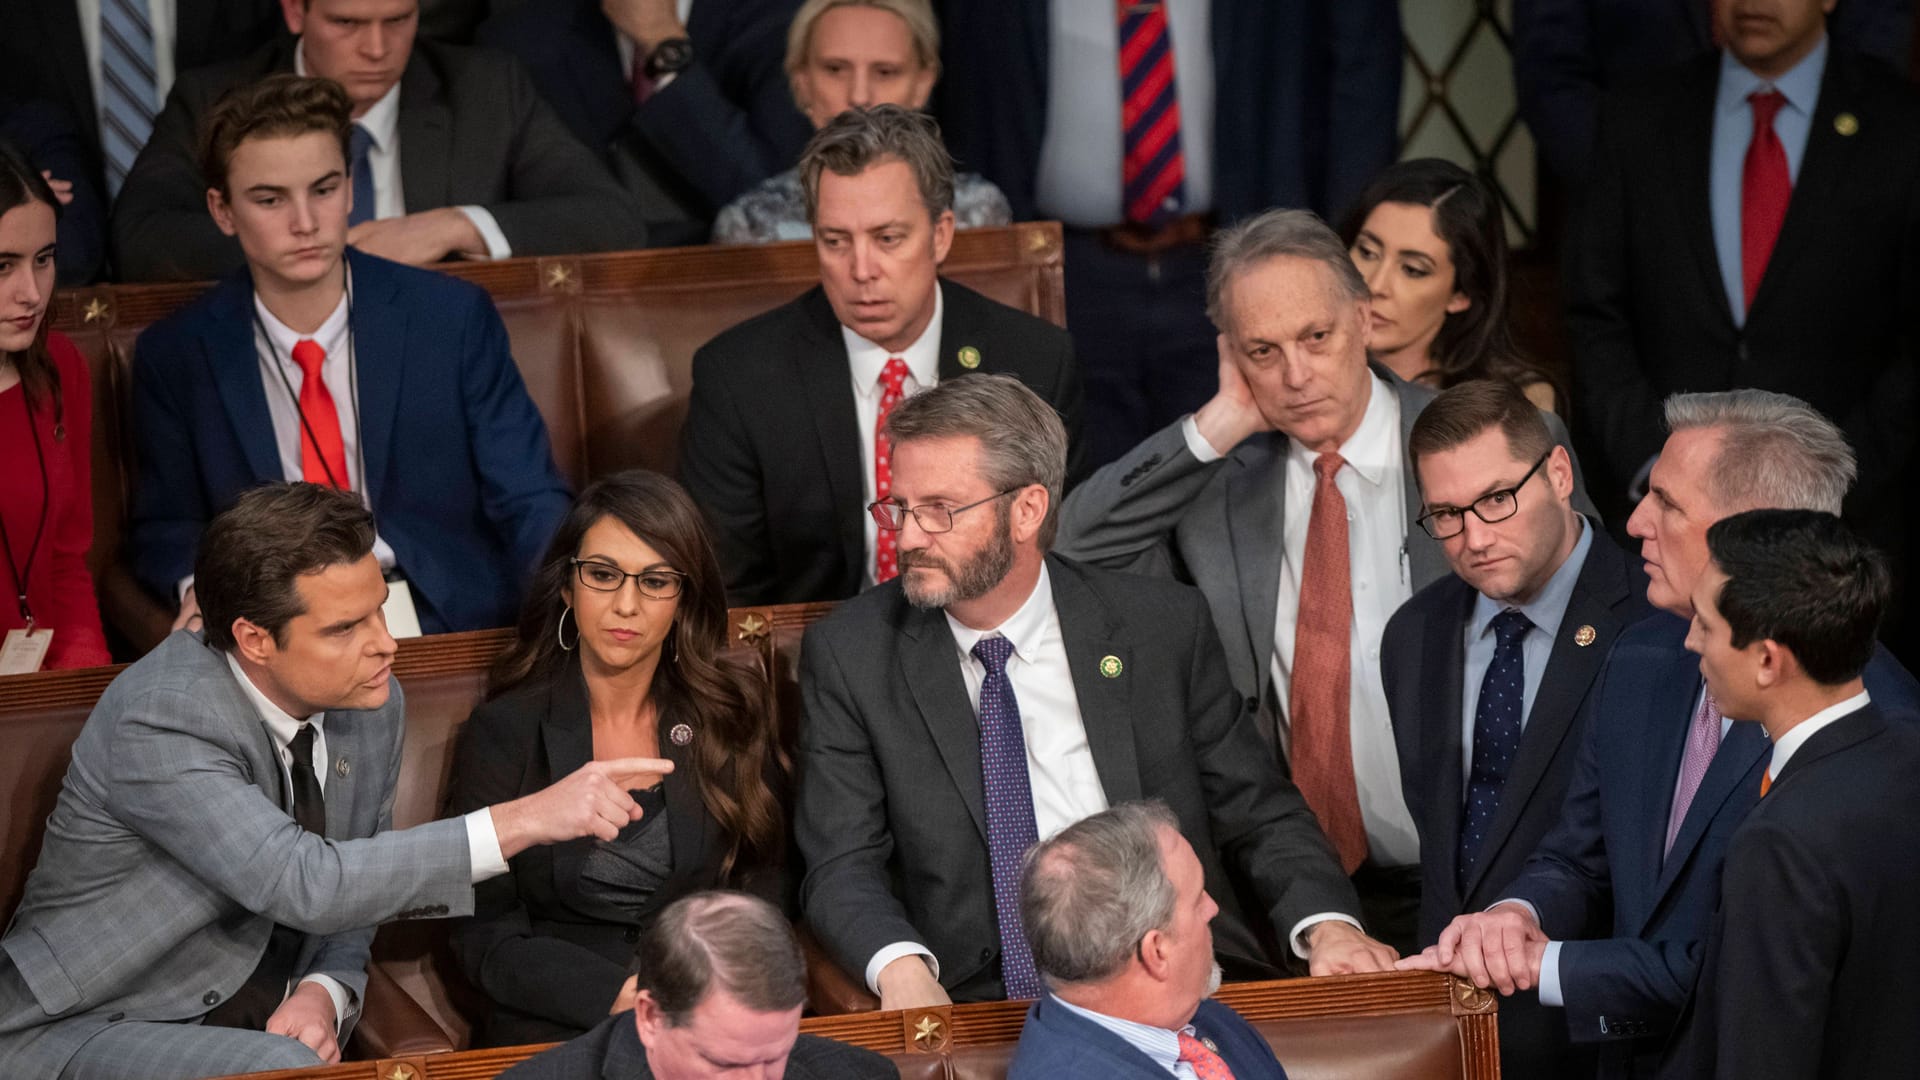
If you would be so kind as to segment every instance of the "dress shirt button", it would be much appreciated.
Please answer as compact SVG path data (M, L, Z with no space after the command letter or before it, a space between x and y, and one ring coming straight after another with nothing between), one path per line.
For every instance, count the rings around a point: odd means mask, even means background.
M112 1023L122 1021L125 1017L125 1012L114 1012L107 1017L108 1022Z
M211 1007L217 1005L222 996L217 991L209 990L203 996L202 1000L204 1005Z
M639 935L638 928L630 927L624 931L623 936L624 941L628 943L636 943Z
M983 948L980 953L980 961L984 963L990 959L993 954L991 948Z

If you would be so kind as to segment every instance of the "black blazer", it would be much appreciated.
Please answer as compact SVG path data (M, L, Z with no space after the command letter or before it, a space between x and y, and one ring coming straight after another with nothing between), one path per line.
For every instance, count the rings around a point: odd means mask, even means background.
M1920 1054L1920 921L1913 918L1912 901L1920 892L1920 732L1910 719L1890 718L1871 704L1814 734L1797 750L1731 841L1694 1011L1674 1057L1696 1075L1751 1080L1846 1080L1913 1076Z
M1454 916L1495 904L1561 812L1583 731L1590 720L1595 681L1621 629L1653 613L1645 598L1647 580L1639 559L1623 551L1590 519L1591 546L1577 577L1484 848L1462 895L1455 870L1464 793L1462 784L1465 635L1478 592L1452 574L1420 590L1393 615L1384 634L1381 664L1406 801L1419 831L1421 854L1420 945L1431 945ZM1502 1001L1500 1015L1502 1069L1516 1077L1570 1075L1574 1070L1564 1017L1541 1007L1531 991Z
M590 1031L562 1045L543 1052L500 1074L500 1080L653 1080L654 1075L638 1036L632 1011L601 1019ZM784 1073L786 1080L898 1080L898 1069L886 1058L866 1049L802 1033L795 1043Z
M807 866L801 907L829 954L857 977L877 951L898 941L922 942L939 961L940 980L957 1002L1004 998L988 856L978 728L944 612L910 607L897 580L867 591L810 628L804 640L796 839ZM1170 581L1108 571L1049 555L1046 565L1091 754L1109 804L1158 797L1170 806L1203 866L1208 890L1222 908L1212 925L1215 949L1230 978L1272 978L1283 961L1263 948L1243 909L1241 885L1282 935L1307 915L1334 911L1359 917L1357 898L1309 807L1281 772L1231 684L1206 602L1196 590Z
M1582 455L1604 497L1617 497L1664 442L1661 401L1673 392L1759 388L1795 395L1842 425L1860 461L1860 478L1848 500L1849 513L1884 546L1893 536L1875 521L1894 512L1912 460L1917 392L1912 312L1920 309L1920 94L1878 63L1834 48L1829 56L1802 165L1781 233L1743 329L1732 322L1713 241L1708 191L1711 132L1720 58L1714 53L1625 88L1603 106L1592 180L1576 218L1568 259L1569 326L1574 348L1575 408L1584 436Z
M643 246L644 230L630 202L595 155L572 136L541 100L519 62L493 51L417 40L401 78L398 122L404 204L409 212L472 204L490 211L517 256L623 250ZM122 280L194 280L218 277L244 263L238 241L221 234L206 208L206 185L198 164L198 131L203 118L224 90L274 73L294 71L295 40L276 42L232 63L189 73L178 80L113 209L111 227L117 269Z
M640 927L668 903L692 892L733 885L781 902L782 884L777 867L736 868L731 883L719 875L728 840L706 809L693 778L690 750L665 738L663 730L658 753L677 765L663 782L673 864L668 881L654 893L638 920L581 893L579 871L596 842L592 837L528 849L510 859L510 873L476 885L474 916L454 923L450 942L467 976L495 1004L482 1044L507 1045L572 1038L603 1020L627 974ZM586 687L576 660L554 677L524 684L476 709L460 734L448 795L448 814L462 814L539 791L594 759ZM768 762L769 781L784 787L772 762Z
M695 353L688 415L682 429L680 477L710 521L731 604L746 605L845 599L858 592L866 566L864 468L848 359L840 327L823 289L817 287L789 303L725 331ZM1084 448L1079 438L1082 383L1066 331L945 279L938 376L942 381L966 375L958 354L968 346L977 351L980 371L1015 375L1060 412L1070 437L1069 485L1084 471Z

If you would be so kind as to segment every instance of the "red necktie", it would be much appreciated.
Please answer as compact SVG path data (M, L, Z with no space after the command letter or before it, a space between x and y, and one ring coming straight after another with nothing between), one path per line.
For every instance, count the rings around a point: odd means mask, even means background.
M1200 1080L1234 1080L1234 1074L1221 1056L1206 1043L1183 1030L1177 1034L1180 1053L1178 1060L1187 1062Z
M1172 48L1163 0L1116 0L1119 34L1118 63L1122 94L1123 160L1123 209L1127 221L1156 228L1165 225L1182 208L1184 173Z
M910 372L903 358L892 357L887 362L879 378L883 389L875 424L875 485L876 499L884 500L889 497L891 490L890 444L884 433L886 421L892 409L904 397L904 382ZM897 532L879 528L876 537L874 580L876 584L885 583L898 575L897 550Z
M1777 91L1757 92L1749 97L1753 115L1753 135L1743 163L1741 228L1743 285L1746 306L1750 309L1786 215L1792 188L1786 153L1773 127L1773 120L1785 101L1784 95Z
M300 340L292 349L292 358L302 371L302 381L298 399L298 408L304 420L300 442L303 480L347 489L351 486L345 462L342 434L334 401L320 373L326 356L324 349L312 340Z
M1366 859L1368 843L1359 805L1351 751L1350 706L1352 601L1347 510L1334 478L1345 460L1330 451L1315 459L1316 482L1302 566L1289 699L1292 777L1338 853L1344 870L1350 874Z

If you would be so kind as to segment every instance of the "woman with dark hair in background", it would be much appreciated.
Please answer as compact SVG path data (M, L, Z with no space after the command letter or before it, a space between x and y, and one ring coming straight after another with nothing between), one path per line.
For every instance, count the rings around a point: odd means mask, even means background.
M20 657L0 671L66 668L110 664L91 577L84 560L93 539L91 491L90 381L86 362L69 339L47 328L56 270L58 199L44 177L16 149L0 141L0 464L0 590L0 631L27 633L25 650L8 650Z
M1496 377L1515 382L1540 409L1560 412L1561 396L1546 374L1522 358L1513 340L1509 320L1508 251L1500 202L1489 186L1461 167L1438 158L1403 161L1388 168L1367 188L1343 224L1342 237L1373 295L1372 353L1403 378L1443 389L1470 379Z
M685 491L666 477L635 469L590 484L569 511L532 582L514 642L492 671L489 700L476 710L459 736L447 812L458 815L541 789L590 760L641 756L670 758L677 768L635 795L646 812L611 842L590 838L529 850L511 859L511 873L477 885L475 914L454 927L451 944L467 975L495 1005L479 1045L507 1045L568 1039L603 1021L621 997L639 928L672 900L698 890L731 886L784 902L785 774L762 675L722 656L728 619L721 576L702 518Z

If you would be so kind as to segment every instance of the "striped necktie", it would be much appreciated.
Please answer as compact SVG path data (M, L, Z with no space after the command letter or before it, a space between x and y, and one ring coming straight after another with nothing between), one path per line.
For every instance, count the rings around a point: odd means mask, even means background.
M1123 167L1123 211L1127 222L1160 229L1180 213L1184 203L1184 169L1172 44L1163 0L1116 0L1119 29L1119 71L1122 93Z
M153 34L146 0L101 0L101 135L106 162L109 196L117 195L139 152L150 137L157 108L157 88Z

